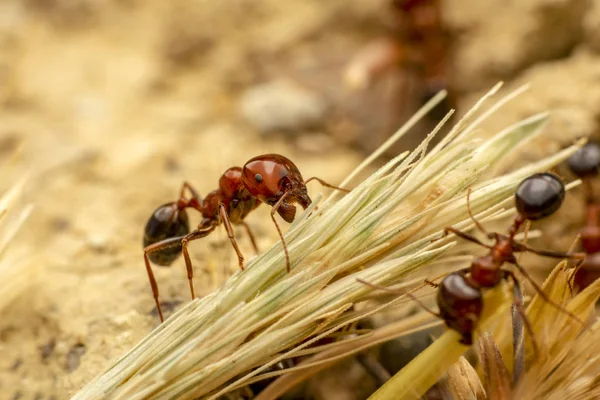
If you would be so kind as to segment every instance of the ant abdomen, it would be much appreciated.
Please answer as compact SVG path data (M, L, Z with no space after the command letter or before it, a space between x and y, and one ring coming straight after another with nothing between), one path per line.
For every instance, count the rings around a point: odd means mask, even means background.
M537 173L527 178L520 183L516 191L515 197L517 210L524 217L529 220L538 220L546 217L557 211L560 207L563 201L565 194L565 188L563 182L555 175L548 173Z
M178 206L176 202L161 205L152 215L145 226L144 233L143 243L145 247L163 240L183 236L190 232L187 213ZM169 266L172 262L178 258L182 250L181 241L168 247L148 253L149 259L154 263L161 266Z
M593 226L589 225L582 228L581 233L581 240L582 246L588 254L600 252L600 226Z
M483 304L482 291L462 274L457 271L446 276L441 283L438 291L437 300L440 310L440 316L444 319L445 323L449 328L459 332L462 336L460 342L467 345L471 345L473 341L473 332L481 314Z
M580 178L589 178L597 176L600 169L600 145L595 142L589 142L571 156L568 161L568 165L573 173Z
M577 270L574 277L574 284L581 290L588 287L590 285L600 277L600 253L592 253L587 255L582 265Z

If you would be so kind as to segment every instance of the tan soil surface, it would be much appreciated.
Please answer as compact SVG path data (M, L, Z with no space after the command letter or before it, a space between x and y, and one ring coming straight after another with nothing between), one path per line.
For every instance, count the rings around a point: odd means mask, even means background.
M158 205L175 199L183 179L192 182L203 195L216 188L219 176L227 168L262 153L276 152L286 155L299 166L305 177L316 175L336 184L363 158L358 152L336 144L326 132L339 137L347 125L303 129L300 135L262 135L240 116L240 98L245 89L272 79L283 78L312 83L311 91L328 83L329 101L348 98L340 84L343 67L356 49L381 34L379 1L266 0L178 1L140 0L13 0L0 3L0 154L6 160L22 140L25 149L15 165L3 167L2 190L7 188L26 172L32 173L25 198L37 207L14 245L27 248L23 261L39 269L38 280L3 312L0 328L0 399L66 399L148 333L158 322L142 259L141 234L146 220ZM600 57L587 52L598 49L598 1L592 6L583 1L523 1L521 7L497 0L472 8L473 1L453 0L445 3L448 27L457 36L455 64L458 90L466 93L460 104L471 103L478 92L500 78L533 83L533 92L507 108L507 118L518 118L549 108L559 108L550 128L553 143L538 143L524 160L553 152L577 136L597 132L600 113ZM216 233L192 246L198 296L210 292L238 266L223 229ZM163 301L176 305L189 299L182 259L169 268L155 268ZM263 250L278 238L265 206L248 217ZM350 126L364 126L366 120L381 117L383 100L366 96L339 109L364 111ZM242 251L249 257L253 251L242 230L239 235ZM549 232L561 239L560 246L567 242L556 222ZM316 182L308 188L312 194L323 191ZM498 126L506 120L490 122L490 130ZM390 125L376 120L375 128ZM538 35L547 39L528 42ZM562 23L552 24L558 14Z

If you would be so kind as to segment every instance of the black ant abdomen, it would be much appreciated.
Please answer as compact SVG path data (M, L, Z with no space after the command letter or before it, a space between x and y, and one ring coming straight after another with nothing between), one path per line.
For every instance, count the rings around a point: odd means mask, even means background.
M600 168L600 145L595 142L589 142L577 151L569 158L568 163L569 167L574 174L580 178L590 178L598 175Z
M600 206L597 195L594 192L592 181L600 171L600 145L596 142L589 142L570 157L568 163L571 170L575 175L582 179L586 202L586 222L584 226L580 231L582 247L586 254L585 260L577 267L573 280L579 290L583 290L600 277L600 226L599 222Z
M190 232L188 217L186 212L178 206L177 202L171 202L160 206L152 215L145 226L143 242L144 247L167 239L184 236ZM154 263L160 266L169 266L178 258L183 249L180 242L148 254L149 259Z
M564 185L559 178L552 174L548 173L537 173L522 181L515 193L516 207L520 215L529 220L538 220L546 217L557 211L560 207L563 201L565 194L565 189Z
M461 334L460 344L471 345L473 341L473 332L480 317L483 306L483 300L480 288L462 273L455 272L448 275L440 284L437 296L437 302L440 309L439 314L449 328L454 330Z

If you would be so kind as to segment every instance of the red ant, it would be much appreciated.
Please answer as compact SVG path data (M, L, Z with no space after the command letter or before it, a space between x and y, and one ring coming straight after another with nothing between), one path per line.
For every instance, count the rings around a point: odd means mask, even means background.
M295 202L305 209L312 203L305 184L315 179L324 186L343 191L349 191L331 185L315 176L303 181L301 173L293 162L284 156L275 154L267 154L252 158L242 167L231 167L220 177L218 189L211 192L203 199L189 183L185 182L182 187L179 200L162 205L152 215L146 225L144 232L144 258L150 283L160 319L164 321L158 297L159 293L156 281L150 265L150 261L160 266L169 266L183 252L186 265L191 297L195 298L192 263L187 247L189 242L207 236L222 222L238 258L240 270L244 270L244 258L236 241L232 224L241 224L246 228L254 249L258 252L255 239L249 227L244 220L248 214L262 203L272 206L271 215L280 237L285 255L287 272L290 272L290 260L282 232L275 218L276 211L286 222L291 223L295 217L296 210ZM192 208L200 212L203 218L197 228L190 232L186 208ZM185 197L186 189L191 196Z
M594 196L591 180L598 175L600 168L600 145L594 142L590 142L574 153L568 160L568 164L572 172L577 176L582 179L586 196L587 208L587 213L586 224L580 232L582 248L587 255L585 259L576 269L573 279L573 283L581 290L587 287L597 279L600 278L600 228L598 219L600 212L600 202Z
M449 42L448 35L443 25L440 0L388 0L389 13L388 17L392 37L386 40L374 41L356 56L350 64L349 69L350 76L356 74L355 78L368 80L390 69L401 65L411 68L423 81L423 102L428 101L434 95L448 85L448 53ZM450 102L445 108L451 108Z
M460 344L471 345L473 341L473 332L480 318L483 306L482 289L495 287L503 280L511 279L514 284L515 307L521 315L530 334L532 330L525 317L520 285L518 280L512 272L501 268L505 262L513 264L532 285L542 298L548 303L578 320L578 318L549 299L540 286L533 281L525 269L518 263L515 253L530 252L546 257L561 258L582 259L586 256L581 253L557 252L534 249L516 241L514 238L521 225L528 220L535 221L546 217L558 210L564 198L565 190L563 183L554 175L547 173L538 173L527 178L520 183L516 191L515 200L518 213L507 235L496 233L488 233L474 217L469 204L469 192L467 196L467 205L470 216L477 228L489 238L495 240L494 245L487 245L471 235L451 227L444 229L444 236L450 233L489 249L489 254L474 259L470 267L448 274L440 284L428 283L438 288L437 301L440 311L436 313L425 306L413 296L407 293L412 298L420 303L427 311L444 320L447 327L461 334ZM366 284L379 289L385 288L360 281Z

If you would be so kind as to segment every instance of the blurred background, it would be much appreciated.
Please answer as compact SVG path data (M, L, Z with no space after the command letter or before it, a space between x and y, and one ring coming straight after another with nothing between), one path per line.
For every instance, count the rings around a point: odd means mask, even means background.
M7 252L15 253L6 269L34 271L3 310L0 325L0 399L66 399L159 324L142 260L142 229L156 206L176 199L183 180L191 182L204 195L217 188L219 176L229 167L244 164L250 157L269 152L284 154L295 162L306 177L315 175L336 184L440 89L447 89L450 97L387 155L414 147L451 107L457 107L459 116L498 80L508 81L507 90L531 82L531 90L504 108L478 134L487 135L519 119L542 110L554 111L546 135L506 162L507 169L552 153L581 136L597 135L600 118L600 0L249 0L2 0L0 6L0 188L4 192L29 173L23 196L15 207L36 206ZM209 293L238 266L224 230L219 230L191 246L198 295ZM583 215L581 199L571 195L556 221L547 223L538 245L567 249ZM169 312L189 298L182 259L169 268L155 268L164 308ZM265 206L248 217L263 251L278 238ZM317 379L310 383L311 397L329 398L327 390L338 387L333 372L325 385ZM247 258L254 254L248 239L241 230L238 241ZM10 280L0 284L0 297L9 292ZM314 194L324 190L315 182L308 189ZM346 388L360 399L360 389Z

